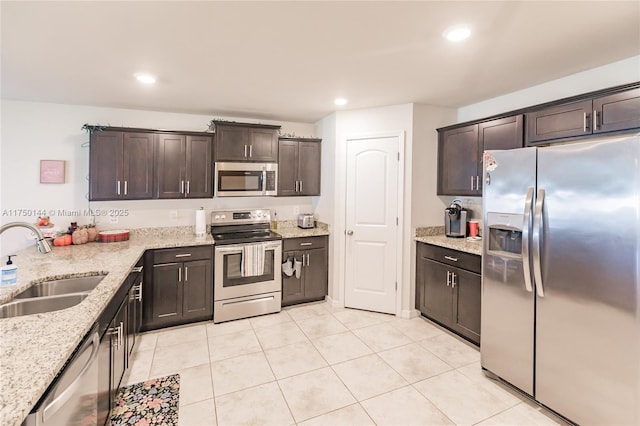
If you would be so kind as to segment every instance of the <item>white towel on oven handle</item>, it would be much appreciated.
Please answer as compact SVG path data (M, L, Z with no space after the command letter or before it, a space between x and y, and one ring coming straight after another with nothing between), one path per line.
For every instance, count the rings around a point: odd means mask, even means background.
M242 268L241 273L243 277L259 276L264 274L264 265L266 248L265 244L250 244L244 246L242 254Z

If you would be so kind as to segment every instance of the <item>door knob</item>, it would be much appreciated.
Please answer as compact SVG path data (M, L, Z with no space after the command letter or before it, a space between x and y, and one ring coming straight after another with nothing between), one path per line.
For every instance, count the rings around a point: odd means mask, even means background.
M349 230L345 233L348 233L346 234L350 236L353 235L353 231L351 230Z

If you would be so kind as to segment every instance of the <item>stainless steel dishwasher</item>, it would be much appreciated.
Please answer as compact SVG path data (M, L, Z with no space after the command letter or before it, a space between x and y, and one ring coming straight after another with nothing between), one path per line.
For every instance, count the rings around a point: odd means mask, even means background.
M97 323L90 331L80 345L78 349L49 389L23 423L22 426L61 425L97 425L98 369L98 351L100 340Z

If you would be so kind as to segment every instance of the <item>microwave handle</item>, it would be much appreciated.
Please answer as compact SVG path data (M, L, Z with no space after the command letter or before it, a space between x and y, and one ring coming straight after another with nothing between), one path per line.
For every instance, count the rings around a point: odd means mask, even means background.
M265 194L267 190L266 185L266 180L267 182L266 175L266 170L263 168L260 179L260 186L263 193L264 194Z

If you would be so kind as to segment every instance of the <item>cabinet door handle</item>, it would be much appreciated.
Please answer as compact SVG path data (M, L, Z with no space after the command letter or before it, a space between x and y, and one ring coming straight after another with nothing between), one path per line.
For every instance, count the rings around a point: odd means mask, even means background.
M592 130L594 133L597 129L598 124L597 115L597 111L595 110L593 110L592 123L593 121Z
M299 244L301 245L299 246L310 246L314 243L308 242L304 242Z
M124 195L127 195L128 193L128 182L126 179L124 182Z
M303 192L303 182L304 181L300 180L300 192Z
M180 193L183 194L184 192L184 180L181 180L181 182Z
M123 346L124 324L123 322L120 322L120 326L118 328L118 340L119 344L118 348L120 348L120 346Z
M191 181L187 180L186 185L186 194L188 195L190 192L190 182Z
M458 258L456 258L449 256L444 256L445 259L456 262L458 261Z
M305 266L309 267L310 265L310 255L309 253L305 256L307 256L307 265Z
M142 301L143 297L143 286L141 282L137 287L138 292L137 295L137 299L138 301Z
M252 155L252 145L249 145L249 156L251 159Z
M302 267L305 267L305 256L306 255L302 254Z
M185 282L189 281L188 280L188 267L185 267Z
M109 329L108 333L110 336L115 335L116 335L116 339L115 340L112 344L112 347L115 347L117 350L119 347L119 327L116 327Z
M451 275L451 287L454 288L455 288L456 284L456 274L452 272Z
M244 156L246 159L247 155L247 145L244 145Z
M449 271L447 271L447 281L446 285L449 286L450 284L451 272Z
M120 180L118 180L116 186L117 195L120 195Z
M587 114L585 111L583 114L583 132L586 132L587 124Z
M476 179L476 190L477 190L481 189L479 187L480 178L477 174Z
M179 282L183 281L182 280L182 268L179 268Z
M297 179L295 182L295 188L294 192L297 192L295 193L299 192L299 182Z
M191 253L185 253L183 254L178 254L174 256L177 258L190 257L191 255Z
M471 189L473 192L474 188L474 176L470 176L471 180Z

